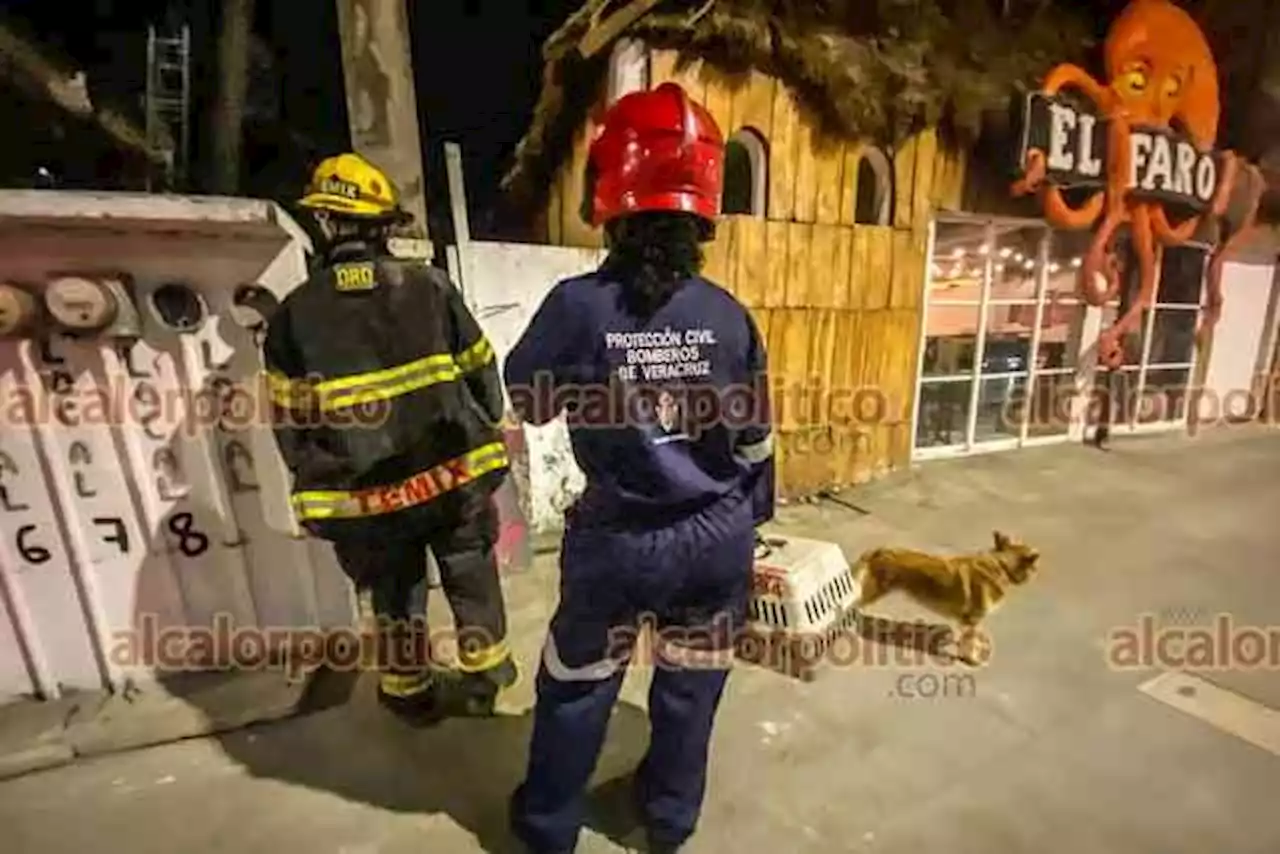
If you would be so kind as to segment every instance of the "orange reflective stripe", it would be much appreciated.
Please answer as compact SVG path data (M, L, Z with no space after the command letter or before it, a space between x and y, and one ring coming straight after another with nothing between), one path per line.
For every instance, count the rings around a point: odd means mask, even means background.
M459 488L489 472L508 466L505 444L495 441L460 457L447 461L398 483L356 491L311 491L296 493L292 502L299 519L357 518L381 515L425 503L446 492Z

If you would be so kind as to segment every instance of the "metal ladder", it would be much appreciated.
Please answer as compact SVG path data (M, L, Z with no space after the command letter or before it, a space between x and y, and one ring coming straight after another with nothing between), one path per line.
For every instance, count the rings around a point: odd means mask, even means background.
M166 189L180 189L185 186L188 166L190 133L190 65L191 43L189 25L181 25L160 31L153 25L148 28L147 82L146 91L146 137L149 151L162 157L166 165Z

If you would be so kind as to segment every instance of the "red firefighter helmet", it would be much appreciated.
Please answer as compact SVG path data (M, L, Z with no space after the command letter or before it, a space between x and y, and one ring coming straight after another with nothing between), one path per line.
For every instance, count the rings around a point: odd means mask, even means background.
M590 150L588 187L591 224L598 226L625 215L649 211L691 212L713 224L720 211L723 180L724 138L714 119L702 106L691 101L679 85L668 82L655 89L626 95L614 104L601 123Z

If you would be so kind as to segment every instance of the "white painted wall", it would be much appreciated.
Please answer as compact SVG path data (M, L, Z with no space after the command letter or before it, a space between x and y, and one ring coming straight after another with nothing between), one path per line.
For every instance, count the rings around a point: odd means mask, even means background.
M281 297L305 278L306 237L286 214L271 203L238 199L39 191L0 191L0 279L39 291L54 274L123 272L132 277L144 332L139 341L69 339L0 341L0 572L0 701L32 693L50 697L68 689L92 689L156 675L143 663L128 659L129 643L147 623L184 632L230 618L240 630L351 626L355 610L350 591L327 543L299 536L287 503L288 475L275 447L265 406L247 412L241 428L196 416L191 394L219 378L238 384L256 399L261 361L254 336L228 319L234 288L255 282ZM181 335L164 327L149 306L149 293L171 281L193 288L208 304L208 317L198 329ZM118 417L95 417L90 403L103 394L123 407ZM36 404L26 410L14 405L21 394ZM188 524L198 535L183 540L179 533Z
M604 258L604 250L543 245L472 241L459 248L466 298L502 362L527 326L537 308L557 281L594 270ZM532 524L535 533L548 534L563 528L563 512L584 488L583 476L572 455L567 428L562 418L542 427L524 427L529 453Z
M1213 391L1220 402L1232 391L1252 392L1254 385L1261 350L1270 339L1269 324L1273 322L1270 315L1271 293L1276 270L1273 264L1228 262L1224 265L1222 285L1224 300L1222 315L1214 332L1214 337L1205 379L1206 388Z

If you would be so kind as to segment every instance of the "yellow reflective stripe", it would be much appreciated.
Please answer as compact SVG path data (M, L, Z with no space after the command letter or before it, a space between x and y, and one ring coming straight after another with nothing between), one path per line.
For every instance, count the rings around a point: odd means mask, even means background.
M495 359L495 354L491 344L483 334L474 344L455 357L456 364L464 374L486 366Z
M435 384L457 380L463 373L453 356L436 354L391 368L358 374L312 383L302 380L292 380L275 372L268 372L267 377L271 398L278 405L292 409L306 409L315 406L326 412L350 407L373 401L394 398ZM472 347L464 357L471 358Z
M292 503L299 519L359 518L379 515L422 504L473 481L485 474L505 467L508 463L505 445L500 441L486 445L394 484L356 491L306 491L293 494Z
M332 393L341 390L384 383L393 384L405 377L425 369L436 367L454 367L454 360L452 356L438 354L425 357L414 361L390 368L323 381L315 385L316 390L322 394Z
M396 697L408 697L422 693L431 686L432 678L429 672L425 671L417 674L399 674L385 673L380 675L380 687L385 694Z
M459 650L458 668L461 672L470 673L476 673L489 670L499 665L511 656L510 647L503 641L478 650L471 651Z
M332 391L321 389L320 409L327 411L355 406L377 400L383 400L401 396L429 386L458 379L460 373L456 366L451 364L447 366L434 366L422 369L418 373L406 375L395 382L385 381L381 384L361 388Z
M309 388L305 383L294 381L277 372L267 371L266 376L269 397L274 403L285 408L294 409L303 409L307 407Z

